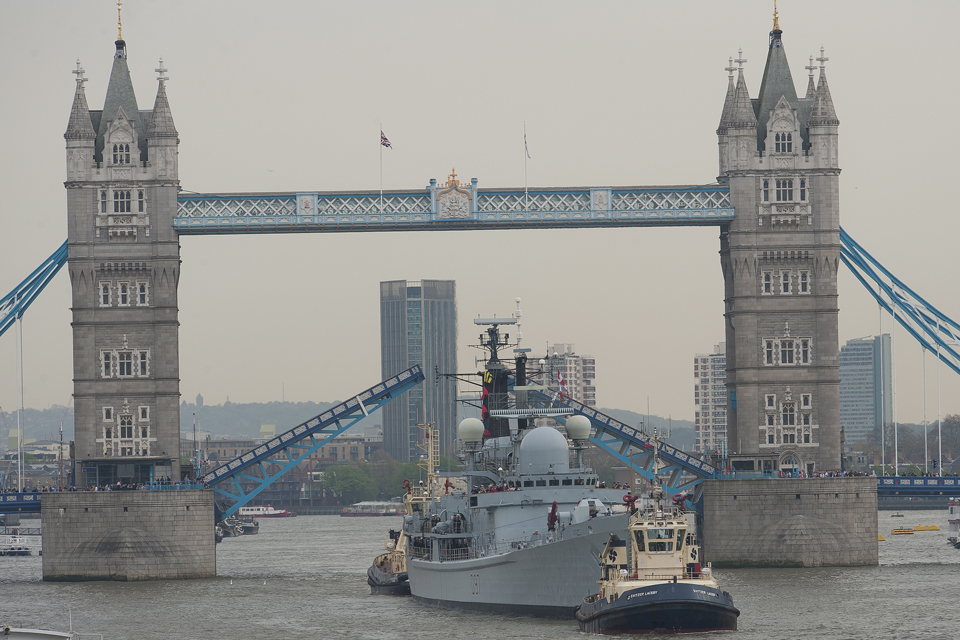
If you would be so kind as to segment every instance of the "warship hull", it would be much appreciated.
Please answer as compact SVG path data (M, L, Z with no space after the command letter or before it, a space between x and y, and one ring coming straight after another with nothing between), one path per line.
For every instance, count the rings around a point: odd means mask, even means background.
M409 558L407 564L411 593L416 600L437 606L497 613L527 615L542 617L573 619L577 607L588 595L597 591L597 582L601 575L598 557L611 533L624 530L629 522L627 513L594 518L586 522L566 527L562 539L504 553L461 560L437 561Z

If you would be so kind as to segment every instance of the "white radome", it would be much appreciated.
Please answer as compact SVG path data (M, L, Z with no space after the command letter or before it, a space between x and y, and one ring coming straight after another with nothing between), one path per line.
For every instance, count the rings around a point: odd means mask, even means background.
M589 419L581 415L575 415L568 418L565 425L567 434L572 440L585 440L589 438L591 427Z
M484 425L478 418L465 418L458 426L457 434L459 439L466 443L480 442L483 438L484 430Z

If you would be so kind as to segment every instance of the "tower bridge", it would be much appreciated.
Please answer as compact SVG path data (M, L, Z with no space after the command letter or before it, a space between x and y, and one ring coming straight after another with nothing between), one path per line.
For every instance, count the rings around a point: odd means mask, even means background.
M808 472L840 468L838 300L837 273L842 262L858 273L859 280L917 337L957 369L958 355L952 346L960 327L883 270L840 228L838 120L828 85L824 51L810 71L804 95L797 94L786 56L781 28L774 24L759 94L752 97L744 77L742 56L728 65L728 85L718 128L718 177L679 186L620 186L517 188L481 187L478 179L459 180L454 170L444 183L433 178L423 190L202 193L180 189L179 136L165 91L166 72L161 59L153 109L141 110L130 78L125 40L118 37L103 109L89 109L80 63L66 133L68 243L0 302L0 333L7 329L65 263L72 290L77 485L87 486L124 479L138 482L161 476L179 477L179 364L177 287L181 273L179 236L263 233L311 233L682 226L718 226L724 290L728 402L727 434L734 469L772 472L787 463ZM633 464L638 440L609 441L616 429L603 428L601 416L593 416L597 445ZM717 474L712 467L699 475L685 457L676 457L678 488Z

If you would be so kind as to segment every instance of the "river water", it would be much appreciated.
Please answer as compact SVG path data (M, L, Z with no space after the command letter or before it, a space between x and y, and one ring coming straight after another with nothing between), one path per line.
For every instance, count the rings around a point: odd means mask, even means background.
M442 610L413 602L410 598L370 595L364 574L373 557L382 551L385 529L399 526L399 518L343 518L336 516L302 516L297 518L262 520L259 535L224 540L217 548L218 578L205 580L122 583L110 582L46 583L41 580L41 559L36 555L24 558L0 557L0 623L66 630L71 611L76 632L101 634L107 640L258 638L297 639L435 639L466 638L555 639L583 637L574 621L556 621ZM716 570L716 576L741 610L738 633L726 635L740 639L948 639L960 637L960 551L945 543L948 519L945 510L906 512L904 518L890 518L890 512L880 512L880 566L861 568L762 569ZM938 524L941 531L902 536L888 535L892 527L920 524Z

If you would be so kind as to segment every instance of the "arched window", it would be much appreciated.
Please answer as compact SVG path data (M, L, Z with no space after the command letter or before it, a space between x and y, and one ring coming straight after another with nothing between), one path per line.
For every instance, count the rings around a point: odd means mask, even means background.
M784 133L775 133L775 152L780 153L785 153L792 152L792 133L784 132Z
M782 411L782 426L795 426L795 411L793 403L784 403Z
M793 195L794 187L792 179L776 179L776 202L792 202L794 194Z
M114 213L129 213L131 210L131 191L114 191Z

